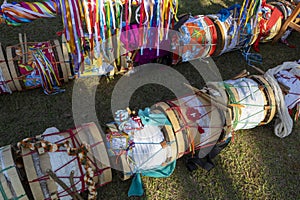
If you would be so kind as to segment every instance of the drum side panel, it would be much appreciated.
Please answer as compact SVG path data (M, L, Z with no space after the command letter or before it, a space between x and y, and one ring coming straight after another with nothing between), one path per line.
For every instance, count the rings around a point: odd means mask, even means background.
M5 61L5 56L4 58L3 50L0 42L0 66L2 70L2 71L5 81L10 81L7 83L8 87L12 90L10 91L16 91L16 88L12 80L12 78L9 72L8 65Z

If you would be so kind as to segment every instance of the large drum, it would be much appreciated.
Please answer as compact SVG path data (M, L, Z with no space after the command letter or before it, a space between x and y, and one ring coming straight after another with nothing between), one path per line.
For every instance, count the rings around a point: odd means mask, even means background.
M16 164L15 164L12 151L12 147L9 145L0 148L0 195L1 199L7 200L10 199L27 200L29 199L23 187L21 180L20 180L18 168L16 168Z
M198 95L192 95L169 101L156 103L156 107L164 111L168 117L172 125L176 140L178 153L177 158L181 157L185 154L191 153L195 153L196 150L202 149L206 147L212 147L220 140L224 138L222 138L224 131L225 121L225 117L221 111L215 106L211 104L210 100Z
M177 159L177 148L175 138L170 124L168 124L167 119L164 114L158 108L150 111L148 119L151 119L151 122L144 123L141 126L141 121L136 120L137 116L128 118L117 124L115 123L108 124L109 130L107 137L108 150L111 161L111 166L116 169L121 171L124 174L123 179L127 179L135 173L141 173L157 169L157 168L166 166ZM164 123L160 123L163 118Z
M83 192L86 190L90 190L89 185L100 186L111 182L111 170L109 166L109 162L104 142L100 133L97 127L94 123L89 123L68 131L60 132L56 129L47 131L43 134L35 138L25 139L19 144L22 148L22 156L28 181L33 195L35 199L71 199L70 195ZM86 173L93 177L90 182L86 182ZM53 171L56 177L55 179L49 174L49 170ZM65 145L67 144L71 147L70 152ZM70 155L71 152L77 152L76 155Z
M14 86L13 91L20 91L44 86L45 82L49 82L50 87L60 86L61 82L68 82L68 74L67 69L58 39L53 41L41 42L22 43L18 45L12 46L8 46L6 50L9 70L11 75Z
M216 48L217 36L216 28L214 24L208 16L199 15L194 17L190 17L179 29L179 32L176 37L172 36L172 52L177 55L181 56L183 62L201 58L206 58L213 54ZM174 61L173 60L173 64L177 64ZM176 62L179 62L178 59Z

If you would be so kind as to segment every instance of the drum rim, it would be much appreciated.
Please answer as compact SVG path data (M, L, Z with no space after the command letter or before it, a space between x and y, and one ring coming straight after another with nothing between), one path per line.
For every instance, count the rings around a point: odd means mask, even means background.
M3 62L0 61L0 67L2 71L3 77L5 79L7 86L11 91L15 91L16 89L13 81L12 78L11 74L9 70L9 66L6 59L5 58L4 53L5 49L3 47L1 43L0 44L0 60L3 60L1 61Z
M214 23L209 17L205 16L204 15L204 20L209 28L211 37L210 52L209 50L208 56L209 56L213 55L216 49L217 41L217 32L216 27Z
M264 79L262 75L253 75L249 77L259 84L263 86L263 91L267 102L267 106L270 106L270 109L267 109L265 116L265 119L259 124L261 125L268 124L274 117L276 113L276 101L274 92L270 85L267 81L268 80Z
M17 72L16 70L16 66L15 62L16 62L14 59L16 55L16 54L12 52L16 52L15 51L15 46L8 46L6 49L7 56L8 62L8 66L11 74L12 80L14 84L16 90L18 91L22 91L22 88L20 80L17 79L19 74L20 77L18 70ZM14 48L14 51L13 50Z
M213 52L212 56L217 56L221 55L223 50L225 46L225 33L224 28L222 24L223 23L225 23L219 20L217 15L215 14L216 15L211 14L213 15L207 15L207 17L211 19L213 22L214 23L217 35L216 45L214 53ZM221 42L220 40L221 38ZM219 45L220 44L222 45Z
M159 102L155 104L155 108L159 108L163 109L164 113L166 113L166 115L171 123L175 138L177 146L177 159L183 156L184 155L187 148L186 147L184 137L185 133L181 130L180 122L179 122L178 118L175 113L171 108L166 102ZM168 115L173 115L172 117ZM175 130L176 129L178 130Z

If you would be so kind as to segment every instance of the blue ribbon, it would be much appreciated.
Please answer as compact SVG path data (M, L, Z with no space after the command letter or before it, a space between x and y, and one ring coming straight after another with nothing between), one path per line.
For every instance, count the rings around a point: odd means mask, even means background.
M155 114L149 112L151 111L149 107L148 107L144 109L146 110L141 110L141 108L138 112L138 114L142 121L143 125L164 126L162 125L171 125L171 124L167 118L163 113Z

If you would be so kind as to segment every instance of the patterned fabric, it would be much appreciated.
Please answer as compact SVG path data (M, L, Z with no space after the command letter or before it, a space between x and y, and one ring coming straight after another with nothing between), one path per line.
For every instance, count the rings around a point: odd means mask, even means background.
M179 48L176 48L177 39L173 37L172 42L173 44L172 48L178 55L182 57L182 61L184 62L192 60L199 58L204 58L210 56L212 46L215 45L213 41L213 35L212 31L216 29L215 28L210 19L205 16L198 15L189 19L183 24L179 30L178 37ZM209 20L212 25L209 26L207 22Z

